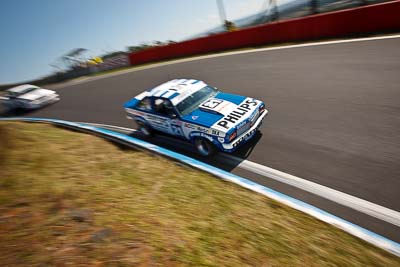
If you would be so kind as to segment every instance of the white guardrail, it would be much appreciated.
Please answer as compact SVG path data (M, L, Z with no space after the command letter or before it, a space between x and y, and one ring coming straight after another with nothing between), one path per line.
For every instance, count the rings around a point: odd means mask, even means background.
M117 132L97 127L82 123L71 122L57 119L35 118L0 118L0 121L17 121L40 122L50 123L63 126L69 128L73 128L84 132L88 132L100 135L104 138L130 146L146 150L165 156L174 160L204 171L209 173L216 177L236 184L243 187L271 198L297 210L301 211L323 221L341 229L348 233L368 242L389 252L400 257L400 244L336 216L304 202L271 189L239 176L220 169L189 157L152 144L142 140Z

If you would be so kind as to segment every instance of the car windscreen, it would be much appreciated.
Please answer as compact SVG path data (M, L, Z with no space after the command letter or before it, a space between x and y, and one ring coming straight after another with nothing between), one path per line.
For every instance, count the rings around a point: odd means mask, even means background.
M179 103L178 103L176 107L181 116L184 116L190 113L196 109L203 102L207 99L216 95L218 91L217 89L210 86L206 86L186 98Z
M7 91L7 96L12 97L17 97L36 90L39 88L31 87L29 88L27 88L23 90L17 92L11 91Z

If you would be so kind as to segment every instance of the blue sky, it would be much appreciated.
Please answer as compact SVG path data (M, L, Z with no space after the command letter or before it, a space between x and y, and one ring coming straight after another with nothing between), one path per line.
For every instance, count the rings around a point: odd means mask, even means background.
M100 55L111 51L125 50L127 46L139 44L143 42L173 40L178 41L184 39L220 24L217 5L215 0L87 0L1 0L0 5L0 84L20 82L45 76L55 70L49 65L55 63L56 59L74 48L84 48L89 49L89 55ZM260 11L264 0L224 0L228 20L236 19Z

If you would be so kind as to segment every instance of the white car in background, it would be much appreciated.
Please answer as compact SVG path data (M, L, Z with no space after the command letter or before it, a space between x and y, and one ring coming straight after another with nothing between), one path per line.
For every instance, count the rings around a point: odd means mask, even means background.
M60 100L59 95L55 91L44 89L34 85L24 84L5 90L5 95L1 96L0 100L5 107L10 110L19 108L22 109L36 109L52 103L56 102Z

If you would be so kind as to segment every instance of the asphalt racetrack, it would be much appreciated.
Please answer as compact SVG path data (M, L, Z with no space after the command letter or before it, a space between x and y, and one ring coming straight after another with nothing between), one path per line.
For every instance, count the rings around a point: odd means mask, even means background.
M125 118L123 103L142 91L173 78L189 78L200 79L224 91L253 97L264 101L270 112L264 121L260 135L251 146L245 147L233 155L240 161L224 162L215 159L208 162L305 201L400 243L400 229L396 226L311 194L238 167L241 160L252 161L317 183L377 204L396 211L400 210L400 38L320 45L241 54L204 59L142 70L57 88L61 101L51 106L29 113L22 116L53 118L75 121L100 123L133 128L133 122ZM152 142L190 155L195 153L186 146L172 143L171 138L160 135L155 137Z

